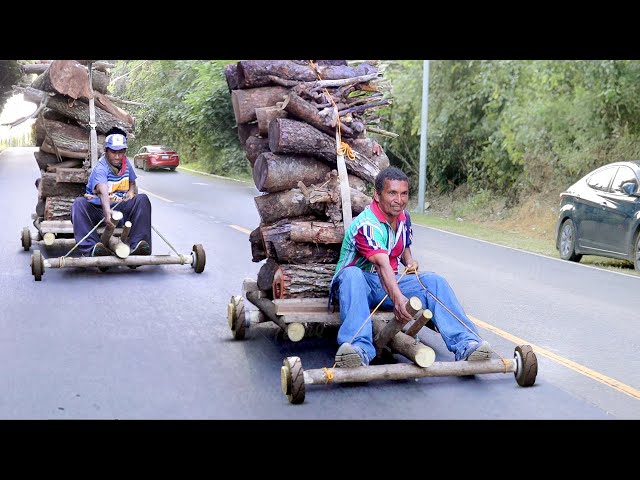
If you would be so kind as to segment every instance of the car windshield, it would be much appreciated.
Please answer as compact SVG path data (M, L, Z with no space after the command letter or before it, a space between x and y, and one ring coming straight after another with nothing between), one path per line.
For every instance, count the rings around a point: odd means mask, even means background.
M173 151L174 150L169 147L165 146L150 146L149 145L148 150L150 153L156 153L169 151Z

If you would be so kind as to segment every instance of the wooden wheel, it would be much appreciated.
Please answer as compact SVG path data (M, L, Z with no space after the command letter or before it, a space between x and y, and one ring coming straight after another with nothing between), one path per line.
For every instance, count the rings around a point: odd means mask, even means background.
M25 251L29 250L31 246L31 236L30 231L28 227L24 227L21 234L21 240L22 246Z
M532 386L535 382L538 369L537 358L530 345L520 345L515 348L514 356L517 367L514 373L517 383L521 386L525 387Z
M42 256L40 250L35 250L31 257L31 269L34 276L35 281L41 281L42 276L44 272L44 264Z
M300 404L304 402L305 394L304 371L299 357L288 357L283 361L283 365L281 368L281 385L283 393L286 395L290 403L295 404Z
M244 298L237 295L232 297L228 305L228 323L233 335L234 339L241 340L245 338L246 330L246 322L245 313Z
M206 261L206 257L204 249L201 244L194 244L192 251L194 256L194 260L192 266L194 269L195 273L202 273L204 270Z

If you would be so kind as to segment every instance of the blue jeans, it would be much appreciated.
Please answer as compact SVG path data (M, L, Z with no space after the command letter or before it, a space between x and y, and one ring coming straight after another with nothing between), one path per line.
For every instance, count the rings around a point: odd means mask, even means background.
M117 224L122 227L126 221L131 221L132 225L129 235L129 244L133 250L140 240L146 240L151 248L151 205L147 194L138 194L132 198L116 205L112 204L111 209L123 212L123 219ZM80 241L103 217L102 206L88 201L84 196L75 198L71 208L71 220L73 225L75 242ZM95 229L91 235L78 246L77 250L84 256L90 255L94 245L100 241L100 236Z
M337 339L340 344L348 342L363 349L371 360L377 355L373 340L372 322L367 320L373 308L377 306L386 294L377 273L364 272L359 267L345 267L332 282L332 293L337 291L340 309L341 323ZM433 314L433 322L438 329L449 351L455 353L456 360L460 360L467 344L471 341L481 341L476 327L466 315L449 284L443 277L432 272L419 273L421 283L467 326L464 326L427 292L418 281L415 274L406 274L398 282L401 291L408 298L416 295L422 302L423 308L428 308ZM380 311L393 310L393 302L387 297L380 307Z

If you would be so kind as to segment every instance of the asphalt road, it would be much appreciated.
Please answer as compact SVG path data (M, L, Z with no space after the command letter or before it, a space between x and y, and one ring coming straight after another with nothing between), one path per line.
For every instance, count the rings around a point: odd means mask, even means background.
M197 275L189 265L162 265L112 269L103 273L94 268L47 268L40 282L34 281L29 265L31 253L23 250L19 239L22 228L30 225L38 195L33 182L40 176L31 149L12 148L0 153L0 203L5 216L0 238L3 253L0 259L0 392L0 419L532 419L640 419L640 375L638 319L640 278L535 255L416 225L413 251L422 271L433 269L449 280L464 307L498 354L511 359L516 345L531 344L538 358L538 375L534 387L519 387L512 373L349 384L308 385L304 404L290 405L280 388L280 367L285 356L299 356L305 369L331 367L337 345L333 337L308 339L296 343L283 340L269 324L252 327L243 341L233 340L225 317L230 296L242 294L242 279L255 278L261 264L252 263L248 235L260 222L252 200L258 193L253 185L187 171L139 171L139 187L152 198L154 227L179 253L190 253L194 244L202 244L207 256L205 271ZM424 330L420 336L436 350L438 362L454 360L437 334ZM173 253L159 235L154 232L153 254Z

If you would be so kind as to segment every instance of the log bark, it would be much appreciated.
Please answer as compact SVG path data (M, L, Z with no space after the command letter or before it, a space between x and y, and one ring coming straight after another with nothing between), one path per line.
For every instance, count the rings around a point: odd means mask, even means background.
M279 267L279 264L272 258L268 258L264 264L260 269L257 276L257 285L258 289L271 291L273 286L273 281L275 273Z
M271 106L267 107L260 107L255 109L255 111L259 129L259 134L266 137L268 134L268 126L272 119L277 118L286 118L288 115L287 111L282 109L280 106Z
M56 111L64 116L77 121L80 126L89 130L89 105L84 101L79 99L74 101L66 97L55 95L48 98L47 106L52 110ZM104 134L113 127L117 127L122 129L127 133L129 140L134 138L132 126L109 113L99 108L95 111L96 128L97 132ZM48 94L40 90L29 87L24 88L15 86L14 90L19 93L23 93L25 100L33 103L40 104Z
M243 89L261 87L272 84L275 77L285 80L300 82L310 82L318 80L318 76L324 80L343 79L376 73L378 69L366 63L353 67L346 65L317 64L317 71L308 64L302 64L289 60L244 60L237 63L239 88Z
M85 158L89 156L90 152L90 144L89 131L81 127L63 122L54 120L43 119L40 124L45 132L45 138L40 149L46 153L57 154L61 156L71 158ZM104 135L98 135L98 148L100 151L103 147L105 139Z
M290 223L285 220L273 225L269 225L260 227L265 246L265 250L268 257L273 258L280 264L290 263L295 264L318 263L337 263L340 249L338 245L330 245L307 243L300 243L291 241L290 236Z
M254 88L247 90L235 90L231 92L233 109L235 118L237 124L242 124L257 120L256 112L256 108L274 106L283 100L288 90L283 87L262 87L260 88Z
M374 341L378 354L389 342L397 333L401 331L404 324L394 318L394 319L388 322L374 337ZM406 301L405 307L410 314L414 317L422 308L422 302L418 297L414 296Z
M270 152L269 147L269 140L265 137L251 136L246 139L246 143L244 145L246 156L250 163L253 168L257 159L262 153Z
M335 270L335 264L309 263L300 265L298 264L281 264L275 273L272 286L273 296L274 299L294 298L305 298L326 297L329 293L329 286Z
M224 66L224 73L226 81L228 86L229 92L230 92L239 88L238 76L237 69L237 64L229 64Z
M343 223L339 223L335 224L331 222L311 221L291 221L290 237L293 242L308 242L330 244L341 244L344 236L344 227Z
M269 125L269 145L272 152L277 154L312 155L325 161L331 165L337 165L336 142L334 138L303 122L289 119L275 119ZM355 149L360 147L360 143L354 143L355 159L346 159L347 171L373 184L377 174L388 165L388 157L381 155L372 155L368 157Z
M321 205L311 205L300 189L295 188L290 190L279 192L269 193L255 197L255 204L263 224L272 224L284 218L290 218L316 214L324 215L324 207Z
M57 197L76 197L84 194L86 187L85 185L77 183L65 183L56 181L56 173L42 173L38 188L39 197L43 199L54 196Z
M237 126L239 140L241 145L245 146L247 140L251 137L259 135L259 128L257 122L253 123L239 124Z
M316 107L311 103L306 101L294 92L289 92L287 101L284 108L292 116L309 124L321 131L330 135L335 135L336 123L331 121L330 117L320 115ZM353 137L354 133L352 129L345 125L341 125L341 134L346 137Z
M90 173L88 169L80 168L62 168L58 166L55 171L56 175L56 182L80 183L84 185L87 183Z
M56 93L67 96L73 99L83 98L88 99L92 97L89 82L89 77L87 68L73 60L54 60L43 73L38 76L31 84L32 87L43 91ZM109 78L103 73L93 72L92 85L94 90L106 95L109 82Z
M76 197L68 196L50 196L45 199L44 216L44 221L59 220L71 220L71 207Z
M341 222L343 214L342 210L341 193L337 172L333 169L329 174L329 179L321 185L301 188L310 205L324 205L324 214L333 223ZM372 198L360 191L350 187L350 200L352 217L354 217L363 211L371 202Z
M249 237L251 247L252 257L252 262L256 263L261 261L267 258L261 232L260 231L260 227L258 227L252 231Z
M56 155L55 155L40 151L39 149L34 151L34 156L40 170L47 171L49 167L54 167L60 163Z
M272 193L291 189L296 187L300 180L305 184L313 184L322 182L332 168L329 165L310 156L277 155L270 152L264 152L258 157L253 167L253 177L256 187L259 191Z
M431 366L435 360L435 351L430 347L399 330L391 339L388 343L388 346L391 351L396 352L404 356L419 366L425 368ZM374 334L375 335L382 331L387 324L384 320L377 318L372 318Z
M77 169L81 167L83 163L81 159L73 159L63 160L62 162L58 162L56 157L54 155L43 152L42 154L53 158L56 163L49 164L46 168L46 171L50 173L56 173L60 169Z
M108 96L100 92L94 92L95 98L95 105L105 111L111 114L115 117L133 127L134 123L134 118L127 112L123 109L113 104L113 103L108 97Z

